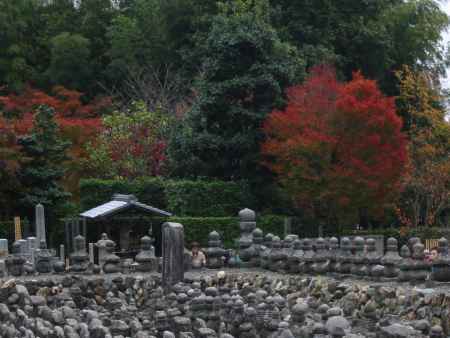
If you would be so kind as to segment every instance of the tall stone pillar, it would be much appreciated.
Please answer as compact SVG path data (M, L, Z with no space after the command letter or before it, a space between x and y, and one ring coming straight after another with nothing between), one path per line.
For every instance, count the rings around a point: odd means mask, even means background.
M43 239L46 243L46 232L45 217L44 208L42 204L38 204L35 208L35 217L36 231L37 243L40 243Z
M162 275L163 284L165 287L169 287L183 280L184 278L184 232L183 225L177 223L167 222L162 225L162 232L163 236L162 247L163 260Z

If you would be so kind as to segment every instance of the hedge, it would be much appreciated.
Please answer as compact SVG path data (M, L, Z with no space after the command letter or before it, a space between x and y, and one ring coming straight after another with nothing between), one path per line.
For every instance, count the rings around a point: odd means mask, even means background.
M254 206L254 201L245 182L227 182L215 180L211 181L203 180L190 181L186 180L164 180L160 178L146 178L131 181L121 180L84 179L80 181L80 210L87 210L110 200L114 193L133 194L142 202L170 212L177 216L208 217L228 217L237 214L240 209Z
M195 241L200 243L203 246L207 246L209 232L218 231L226 248L231 248L235 246L234 240L239 238L240 234L239 221L238 217L171 217L167 219L160 218L161 223L166 221L180 223L184 226L185 240L185 244L188 248L191 243ZM257 227L263 230L264 234L271 232L272 233L279 236L283 236L284 232L284 222L285 216L275 215L266 215L257 217Z

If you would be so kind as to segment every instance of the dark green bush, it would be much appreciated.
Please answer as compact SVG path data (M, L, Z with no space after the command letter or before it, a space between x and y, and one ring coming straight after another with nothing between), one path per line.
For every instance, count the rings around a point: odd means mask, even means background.
M115 193L128 194L133 194L142 202L165 210L167 207L164 184L163 180L159 178L144 178L132 181L122 180L84 179L80 181L80 206L81 210L86 210L97 206L110 200Z
M253 199L245 182L233 182L198 180L194 181L182 180L164 180L160 178L145 178L131 181L123 180L108 180L92 179L80 180L80 210L87 210L110 200L114 193L133 194L142 202L170 212L177 216L214 217L228 217L236 215L240 209L253 206Z
M248 186L245 182L232 182L200 180L195 181L181 180L167 181L166 188L166 194L168 202L168 209L174 212L175 215L184 216L207 217L211 216L216 217L227 217L237 215L238 211L246 207L253 208L253 203Z
M161 223L166 221L180 223L184 226L185 238L185 244L188 248L191 243L195 241L200 243L203 247L207 245L208 237L209 233L215 230L220 233L223 242L226 248L231 248L235 246L234 241L239 238L240 234L239 221L238 217L171 217L167 219L160 218ZM257 226L266 234L270 232L279 236L283 236L284 230L284 216L274 215L267 215L257 217Z

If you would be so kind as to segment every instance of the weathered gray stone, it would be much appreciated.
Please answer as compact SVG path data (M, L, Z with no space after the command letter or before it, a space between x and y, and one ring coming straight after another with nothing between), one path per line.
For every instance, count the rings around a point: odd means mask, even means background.
M162 275L163 285L167 286L171 286L183 280L184 276L184 260L183 256L184 248L184 230L182 224L167 222L162 225L163 239L163 264Z

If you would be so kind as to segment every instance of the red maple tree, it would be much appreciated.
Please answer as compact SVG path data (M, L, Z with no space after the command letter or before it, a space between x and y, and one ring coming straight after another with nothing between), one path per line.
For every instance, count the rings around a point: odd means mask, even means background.
M264 164L274 172L298 205L312 211L316 217L334 222L345 213L357 216L361 210L379 210L394 197L400 188L400 179L408 161L406 137L401 133L402 123L395 110L394 98L383 96L375 81L365 79L359 72L353 73L353 79L347 83L338 82L333 68L326 66L320 66L313 69L304 84L288 89L288 104L284 111L274 111L268 117L263 127L266 139L262 146L262 151L265 156Z

